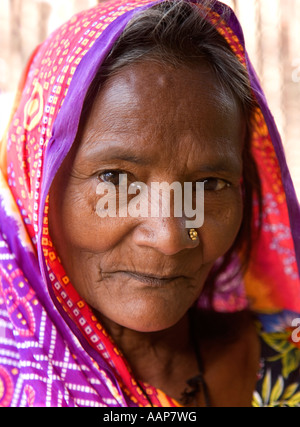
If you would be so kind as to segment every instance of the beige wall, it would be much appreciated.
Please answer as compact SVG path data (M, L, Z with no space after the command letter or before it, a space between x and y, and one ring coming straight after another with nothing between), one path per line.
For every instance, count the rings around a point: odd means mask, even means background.
M300 0L223 0L235 9L244 29L247 47L251 58L260 77L272 110L283 138L287 156L297 191L300 197L300 36ZM40 42L52 31L75 13L85 8L91 7L96 4L98 0L0 0L0 26L1 30L0 47L0 133L2 133L6 124L13 93L22 69L28 57L36 45Z

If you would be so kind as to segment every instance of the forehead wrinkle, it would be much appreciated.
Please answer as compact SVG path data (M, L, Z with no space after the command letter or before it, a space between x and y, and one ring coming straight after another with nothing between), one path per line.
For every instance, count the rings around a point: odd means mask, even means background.
M181 149L179 148L177 153L173 156L173 164L180 172L182 176L190 173L190 171L204 173L226 173L232 175L240 175L242 170L242 158L239 150L237 151L231 142L224 139L222 145L226 144L227 148L228 149L216 150L214 145L219 145L219 141L215 141L213 142L204 138L201 141L192 139L189 144L183 140ZM178 161L179 153L181 156L181 161Z

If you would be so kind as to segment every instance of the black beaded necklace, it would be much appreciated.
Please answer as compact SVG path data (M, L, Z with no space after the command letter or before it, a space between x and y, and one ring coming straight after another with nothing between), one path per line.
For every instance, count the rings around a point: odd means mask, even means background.
M199 349L197 332L195 327L196 323L194 313L192 308L189 312L189 317L190 333L191 341L193 344L195 355L197 360L198 368L198 374L187 381L189 388L185 389L182 395L181 400L183 404L187 405L196 400L197 396L202 392L204 397L205 407L211 407L211 403L208 386L205 380L204 373L204 366L200 351Z

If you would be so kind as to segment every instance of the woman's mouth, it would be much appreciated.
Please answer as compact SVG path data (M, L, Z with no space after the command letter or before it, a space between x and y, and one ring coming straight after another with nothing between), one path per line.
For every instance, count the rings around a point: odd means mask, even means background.
M137 281L141 282L154 287L162 287L166 285L176 281L179 279L183 279L185 277L181 276L162 276L152 275L144 273L140 273L128 271L121 271L120 273L124 274L132 278Z

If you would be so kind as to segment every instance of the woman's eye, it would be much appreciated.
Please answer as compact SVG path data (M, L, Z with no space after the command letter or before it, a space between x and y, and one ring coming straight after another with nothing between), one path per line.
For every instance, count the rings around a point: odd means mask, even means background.
M230 183L222 179L214 178L209 178L204 180L203 179L204 185L204 190L207 191L214 191L214 192L223 190L224 189L230 187Z
M121 185L123 179L123 175L122 172L118 171L107 171L98 175L99 179L104 182L109 183L111 183L117 186Z

